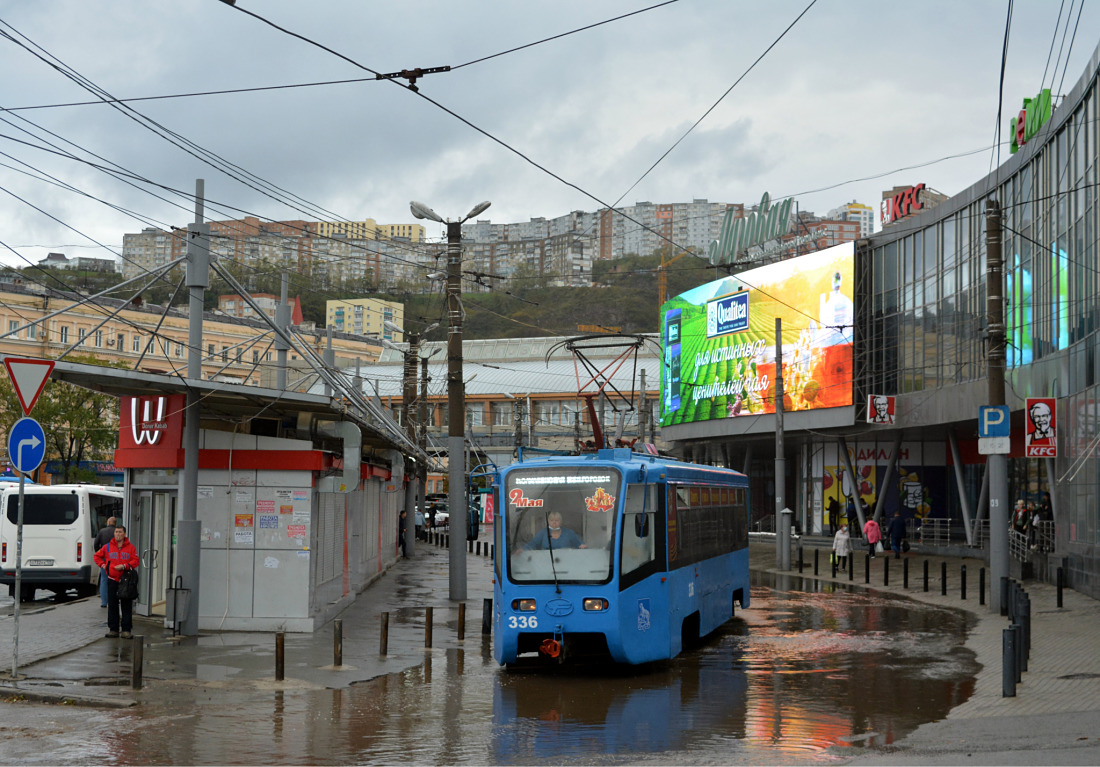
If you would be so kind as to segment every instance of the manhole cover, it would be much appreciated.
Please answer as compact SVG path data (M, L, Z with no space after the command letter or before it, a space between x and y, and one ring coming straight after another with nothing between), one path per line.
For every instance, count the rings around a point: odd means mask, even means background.
M1100 674L1096 673L1079 673L1075 674L1065 675L1058 677L1058 679L1065 680L1083 680L1100 678Z

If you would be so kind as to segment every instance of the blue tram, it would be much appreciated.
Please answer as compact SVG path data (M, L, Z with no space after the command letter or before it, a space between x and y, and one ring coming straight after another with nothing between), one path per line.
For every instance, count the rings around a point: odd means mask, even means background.
M730 619L736 602L746 609L750 599L748 547L748 479L736 471L691 464L617 448L579 456L561 456L516 463L496 473L492 490L495 496L494 656L500 664L604 657L626 665L671 658Z

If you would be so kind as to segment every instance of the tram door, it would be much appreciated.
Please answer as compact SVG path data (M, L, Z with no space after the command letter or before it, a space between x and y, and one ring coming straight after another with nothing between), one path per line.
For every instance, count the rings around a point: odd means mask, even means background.
M175 537L177 494L176 490L136 490L133 494L128 534L140 557L139 580L139 596L134 605L135 613L146 616L163 615L165 611L166 590L170 585L175 566L176 550Z

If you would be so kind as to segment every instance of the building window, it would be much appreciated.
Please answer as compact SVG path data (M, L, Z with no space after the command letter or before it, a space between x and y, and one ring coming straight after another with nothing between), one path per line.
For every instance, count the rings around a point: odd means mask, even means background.
M509 402L492 402L491 407L492 425L497 426L509 426L512 422L513 403Z
M175 347L175 354L177 358L182 358L184 353L184 342L177 340Z
M221 358L223 362L228 362L228 347L222 344L221 351Z
M252 362L255 364L259 362L259 351L253 348L252 353Z
M126 334L120 333L116 337L116 347L119 352L124 351Z
M86 330L81 327L78 331L78 342L77 340L78 345L83 345L85 341L86 335Z
M94 343L96 348L102 348L103 344L103 330L96 330Z
M13 338L19 338L17 331L19 326L19 322L15 320L9 320L8 327L9 327L9 331L8 335Z
M61 326L60 331L60 343L67 344L69 340L69 326Z
M216 353L215 349L215 345L213 343L209 343L207 347L207 356L209 359L213 359Z
M467 417L467 422L473 426L480 426L484 425L484 412L483 403L468 403L466 407Z
M37 325L30 325L27 329L27 338L30 340L35 340L37 337Z
M139 336L135 335L132 342L132 351L136 353L141 352L141 341Z

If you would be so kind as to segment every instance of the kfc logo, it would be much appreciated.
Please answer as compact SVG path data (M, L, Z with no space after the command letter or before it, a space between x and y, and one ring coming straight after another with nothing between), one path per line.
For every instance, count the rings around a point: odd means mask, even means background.
M1026 457L1043 457L1052 458L1057 457L1056 418L1056 400L1052 398L1028 398L1026 402L1027 424Z

